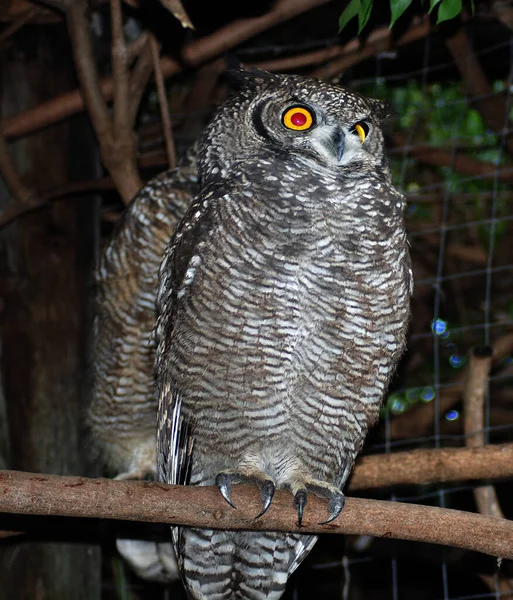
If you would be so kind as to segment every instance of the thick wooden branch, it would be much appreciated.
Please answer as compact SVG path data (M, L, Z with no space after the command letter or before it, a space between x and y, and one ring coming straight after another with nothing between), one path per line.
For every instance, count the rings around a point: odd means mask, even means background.
M80 92L84 97L87 108L96 133L100 140L112 136L112 127L99 76L96 66L90 36L89 20L87 15L88 9L86 0L62 0L62 3L56 2L57 6L61 5L66 15L69 34L71 39L75 66L80 84Z
M221 28L211 35L187 44L183 51L183 64L169 58L161 59L161 66L164 77L168 77L181 71L184 65L191 66L196 66L219 55L258 34L309 10L329 2L331 0L278 0L270 11L262 16L238 20ZM28 134L83 110L84 104L79 90L75 90L51 100L32 109L0 121L0 130L6 138L12 139ZM107 78L100 81L100 86L105 99L111 99L113 92L113 83L112 78Z
M287 531L305 533L317 533L358 534L412 540L464 548L503 558L513 559L513 522L466 512L432 507L354 498L348 498L340 517L331 523L319 525L326 517L326 503L310 495L301 529L297 525L297 516L293 508L291 494L278 490L269 511L262 518L254 519L261 509L261 500L257 489L251 486L233 486L232 499L238 509L229 507L215 487L173 486L150 482L95 479L5 471L0 471L0 511L7 513L114 519L222 529Z
M492 351L490 347L479 351L475 349L471 354L469 362L463 395L463 420L466 445L469 448L482 448L485 444L485 404L488 378L492 367ZM482 514L504 518L495 490L492 486L481 486L474 489L474 495L479 512Z
M121 5L120 0L111 0L111 10L113 37L112 44L112 59L114 79L114 118L110 117L101 82L95 62L90 35L90 25L87 12L88 6L86 0L50 0L52 4L60 8L65 12L74 56L74 61L81 92L99 142L102 159L110 173L123 200L128 203L142 186L136 163L135 150L135 138L132 133L132 124L128 118L130 102L128 91L129 87L128 54L123 34Z
M389 487L400 485L415 485L439 482L474 480L486 480L513 477L513 443L500 445L490 445L480 448L449 448L418 450L366 456L359 459L354 469L349 488L351 492L365 489Z

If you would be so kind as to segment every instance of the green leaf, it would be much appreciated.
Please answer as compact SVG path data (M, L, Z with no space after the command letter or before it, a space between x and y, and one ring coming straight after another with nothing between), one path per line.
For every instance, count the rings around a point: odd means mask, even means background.
M373 0L361 0L361 7L358 16L359 24L359 28L358 33L359 35L367 23L369 19L372 10Z
M441 0L430 0L430 7L428 12L431 13L432 11Z
M391 16L390 29L392 28L396 21L404 12L408 8L412 2L412 0L391 0L390 6L391 10Z
M462 0L442 0L438 11L438 15L437 24L455 17L462 11Z
M341 15L339 21L339 33L346 26L348 22L352 19L360 12L361 6L361 0L351 0Z

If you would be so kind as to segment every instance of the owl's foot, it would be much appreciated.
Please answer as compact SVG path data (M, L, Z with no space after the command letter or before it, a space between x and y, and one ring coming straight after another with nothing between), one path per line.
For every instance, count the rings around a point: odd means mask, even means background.
M292 491L294 495L293 507L297 510L298 518L298 526L301 527L304 511L307 501L307 493L311 492L320 497L328 499L328 503L327 508L329 515L328 519L318 524L326 524L331 522L340 514L345 502L345 496L338 487L323 481L315 479L308 479L301 485L293 487Z
M259 489L263 505L262 510L255 518L261 517L268 509L271 504L275 491L275 484L273 480L263 472L254 472L247 474L234 470L227 470L218 474L216 478L216 484L221 494L228 504L234 508L237 508L230 499L230 495L232 484L243 483L248 483L256 485Z

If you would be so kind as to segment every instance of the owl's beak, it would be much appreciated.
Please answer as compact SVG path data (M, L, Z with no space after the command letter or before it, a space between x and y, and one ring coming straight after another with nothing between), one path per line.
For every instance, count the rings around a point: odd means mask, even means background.
M343 131L340 127L334 127L331 137L332 147L332 152L336 157L338 162L340 162L343 156L345 149L345 135Z
M340 164L345 151L345 134L341 127L334 125L325 125L320 127L313 129L310 138L310 142L317 153L324 157L326 161L336 166Z

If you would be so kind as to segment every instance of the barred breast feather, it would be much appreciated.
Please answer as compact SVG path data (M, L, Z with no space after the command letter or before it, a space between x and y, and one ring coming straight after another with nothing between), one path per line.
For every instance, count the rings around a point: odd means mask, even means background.
M236 91L212 119L201 141L199 159L200 191L172 237L161 266L157 300L156 365L158 404L158 477L162 482L217 486L229 504L231 486L245 481L260 488L263 515L271 503L275 488L291 491L291 507L301 521L309 493L327 499L326 523L336 518L344 506L343 489L370 427L376 422L386 389L405 346L412 280L403 216L405 198L392 187L380 126L387 108L348 90L309 78L252 71L237 74ZM315 543L315 537L297 534L217 531L179 528L172 534L182 575L190 598L198 600L277 600L283 593L288 578Z

